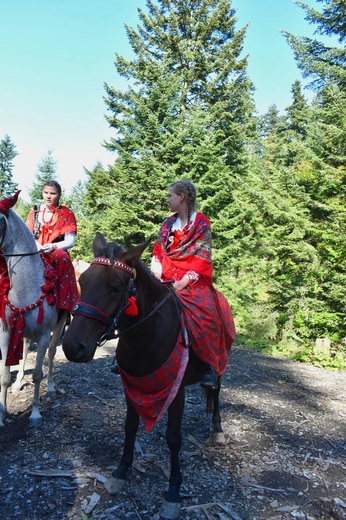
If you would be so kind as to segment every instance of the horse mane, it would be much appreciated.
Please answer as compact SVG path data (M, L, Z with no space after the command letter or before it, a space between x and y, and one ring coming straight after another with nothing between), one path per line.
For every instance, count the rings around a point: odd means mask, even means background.
M113 263L120 253L127 251L124 247L119 244L115 242L111 243L107 243L104 253L105 258L107 258Z

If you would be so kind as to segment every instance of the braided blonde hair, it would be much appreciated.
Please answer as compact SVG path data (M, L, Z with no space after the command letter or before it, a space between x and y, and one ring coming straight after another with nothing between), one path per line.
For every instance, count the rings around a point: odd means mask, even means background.
M180 181L173 182L170 186L174 191L177 195L184 194L187 202L188 208L188 222L191 216L196 209L196 189L194 185L191 181L185 180L178 180Z

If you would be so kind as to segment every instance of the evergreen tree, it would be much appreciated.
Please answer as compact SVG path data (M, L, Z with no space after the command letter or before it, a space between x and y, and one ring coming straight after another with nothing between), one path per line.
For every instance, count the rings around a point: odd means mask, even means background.
M50 180L54 180L58 181L57 168L57 163L53 156L53 150L48 150L47 154L43 156L37 167L37 171L35 175L35 179L33 183L32 187L29 191L29 194L32 205L39 203L42 199L42 190L45 183Z
M179 178L188 178L196 184L202 208L214 225L214 251L230 245L224 238L230 222L224 217L232 212L232 194L235 174L242 176L246 174L246 144L254 132L252 85L246 74L247 59L241 57L246 28L237 31L235 12L229 0L160 0L155 3L148 0L148 14L139 9L141 25L134 29L127 26L127 33L135 58L129 61L116 54L115 65L118 73L129 81L129 88L124 93L106 84L106 102L110 113L107 118L116 135L106 144L107 148L117 153L115 164L109 171L108 184L113 192L104 202L108 207L104 221L111 224L110 212L113 216L112 228L115 236L127 244L135 243L156 235L160 224L167 213L165 198L169 183ZM233 254L224 254L228 264L232 262Z
M18 189L18 185L12 181L13 160L18 154L16 147L8 135L4 135L6 136L0 141L0 197L2 198L7 197L11 195Z
M346 274L343 267L345 251L344 231L346 223L346 214L344 206L346 155L345 97L346 75L346 52L344 47L328 46L320 40L294 36L285 32L286 37L294 52L298 65L302 69L303 75L313 80L312 85L316 92L316 96L310 112L310 120L304 127L305 142L301 140L299 152L294 158L293 165L296 180L304 193L310 224L307 236L314 253L312 262L304 262L307 268L300 284L296 280L296 288L300 287L301 297L299 303L293 295L290 302L291 323L297 333L297 329L305 339L328 336L340 347L346 332L344 317L344 295L346 284ZM337 0L319 0L323 6L322 13L299 2L299 5L306 11L308 21L317 25L316 34L336 37L342 44L345 40L346 34L345 30L346 4Z
M346 88L346 50L344 46L336 47L327 45L320 40L306 37L302 37L296 36L286 31L282 31L293 51L298 65L305 77L309 77L313 80L315 88L319 89L328 84L335 84L342 88ZM297 2L300 7L305 11L307 21L316 26L316 34L336 37L340 44L346 42L346 3L342 0L317 0L324 6L321 12L311 7L302 2Z
M77 234L75 246L70 250L71 258L79 258L86 261L90 261L92 258L92 250L91 246L95 233L93 226L94 218L94 214L88 207L86 203L87 191L86 185L87 183L80 180L76 184L72 189L69 195L64 195L62 203L71 208L75 215L77 223ZM101 229L96 227L96 231Z
M301 136L303 139L306 138L307 132L307 125L310 119L310 113L309 106L306 99L302 93L301 86L301 82L297 80L294 83L291 90L292 96L292 104L286 108L286 113L288 121L288 130L294 132L296 136Z

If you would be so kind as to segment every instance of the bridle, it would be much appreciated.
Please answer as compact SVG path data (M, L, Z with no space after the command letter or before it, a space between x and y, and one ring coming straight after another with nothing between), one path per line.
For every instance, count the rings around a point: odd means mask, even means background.
M86 317L100 321L108 325L108 328L98 341L95 346L101 346L108 340L120 337L121 335L138 326L149 319L158 312L158 311L174 293L174 291L168 287L168 293L155 307L149 314L127 328L115 334L115 331L118 327L119 318L130 304L128 302L129 296L134 295L136 290L135 285L136 269L122 262L118 261L111 262L110 259L102 257L97 257L92 260L91 265L95 264L107 266L116 269L122 270L130 274L130 278L123 296L122 302L115 316L113 317L95 306L79 301L70 313L74 316L77 315L82 315Z

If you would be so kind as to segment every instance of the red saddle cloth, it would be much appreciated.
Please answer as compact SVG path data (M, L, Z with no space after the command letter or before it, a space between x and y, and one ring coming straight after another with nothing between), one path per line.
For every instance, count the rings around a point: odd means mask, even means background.
M175 347L167 361L156 371L144 377L133 377L124 372L119 365L119 372L120 372L124 389L127 396L143 421L146 432L150 432L154 425L163 417L176 395L181 384L189 358L189 350L185 345L182 335L185 331L182 331Z

